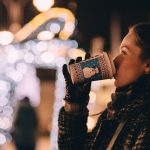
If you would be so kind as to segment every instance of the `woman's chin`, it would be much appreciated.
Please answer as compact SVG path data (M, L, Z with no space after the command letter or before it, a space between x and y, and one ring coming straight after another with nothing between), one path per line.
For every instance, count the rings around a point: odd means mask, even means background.
M120 82L117 80L115 80L114 84L116 88L122 88L127 86L131 84L124 82Z
M115 87L118 87L118 83L117 85L116 80L114 83Z
M115 87L120 88L126 86L124 85L120 82L117 80L116 79L114 83Z

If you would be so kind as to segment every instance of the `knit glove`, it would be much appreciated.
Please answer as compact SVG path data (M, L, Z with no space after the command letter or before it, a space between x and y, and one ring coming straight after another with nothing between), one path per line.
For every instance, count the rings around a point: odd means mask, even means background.
M86 106L88 104L89 100L89 94L91 87L91 82L85 83L73 84L71 78L70 74L67 68L67 66L65 63L63 66L63 74L65 79L66 85L66 94L64 99L67 103L80 105L84 106L84 105ZM70 60L69 65L74 63L82 61L82 57L77 57L77 59L76 60L72 59ZM85 59L91 58L90 57L89 53L86 53Z

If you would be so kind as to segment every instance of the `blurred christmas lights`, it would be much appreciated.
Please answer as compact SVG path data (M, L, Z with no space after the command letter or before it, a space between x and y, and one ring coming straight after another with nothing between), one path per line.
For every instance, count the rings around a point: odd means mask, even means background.
M37 106L40 102L38 100L40 96L38 90L39 92L39 81L35 74L35 68L53 68L57 69L57 75L56 88L55 92L56 100L54 106L54 110L52 126L53 126L52 131L51 138L53 142L50 143L56 145L57 135L57 120L59 108L62 106L62 99L64 95L64 80L61 69L62 65L68 61L68 58L74 58L78 56L83 56L84 58L85 53L84 51L77 49L78 45L77 41L67 39L73 34L75 27L75 18L73 14L70 10L63 8L51 8L54 3L54 0L34 0L33 3L39 11L43 12L34 18L14 35L8 31L1 31L0 34L0 53L0 111L0 145L4 144L7 140L11 140L11 136L9 132L12 126L13 118L13 107L16 103L16 99L20 99L24 96L27 96L35 100L30 102L33 106ZM23 42L21 43L12 43L13 42ZM54 38L56 34L58 38ZM32 89L36 89L36 91Z
M4 144L6 142L7 138L4 134L8 134L12 126L13 110L13 106L15 105L14 98L18 99L28 94L31 98L32 99L38 99L39 95L37 98L36 95L39 92L34 93L34 92L35 87L34 86L33 88L31 84L30 85L32 89L29 88L27 80L29 80L29 76L25 81L26 75L29 75L32 81L28 81L33 84L33 80L35 80L35 84L37 84L37 81L33 78L35 78L33 74L31 73L30 75L30 71L32 71L31 66L32 66L34 72L35 68L61 68L63 64L67 62L66 58L70 57L69 51L79 51L76 49L78 45L76 41L72 40L68 40L64 41L59 39L50 39L52 40L44 41L34 40L25 42L21 44L12 44L5 46L0 46L0 64L1 68L0 77L0 144ZM64 80L63 79L63 75L59 75L58 80L59 82ZM62 89L60 90L57 89L58 94L57 95L63 94ZM38 103L33 102L33 106L37 106ZM19 85L23 82L23 86ZM25 83L27 83L26 87Z
M43 12L49 10L54 4L54 0L33 0L33 3L36 8L41 12Z

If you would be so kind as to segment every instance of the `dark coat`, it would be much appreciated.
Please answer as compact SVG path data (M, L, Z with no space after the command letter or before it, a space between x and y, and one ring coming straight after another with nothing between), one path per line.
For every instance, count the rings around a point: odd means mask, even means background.
M112 150L150 150L150 77L143 77L137 82L128 88L116 90L114 97L111 103L115 111L114 116L109 118L109 108L106 109L99 118L95 127L91 133L87 133L87 126L86 126L88 114L88 109L85 113L79 114L73 114L65 112L64 108L61 109L59 115L59 132L58 141L59 149L62 150L106 150L108 145L112 138L121 120L127 120L123 128L119 134L113 146Z

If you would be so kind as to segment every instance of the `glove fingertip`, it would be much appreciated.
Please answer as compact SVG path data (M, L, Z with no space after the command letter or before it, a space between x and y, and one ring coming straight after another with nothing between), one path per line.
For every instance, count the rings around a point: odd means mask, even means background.
M75 60L74 59L70 59L69 64L70 66L70 64L74 64L75 62Z
M63 71L67 66L67 64L63 64Z
M89 59L90 57L90 53L88 52L86 52L85 59Z
M62 68L63 75L66 76L66 72L68 72L67 65L65 63Z
M67 65L65 64L64 63L62 71L64 76L65 80L71 80L70 76Z

